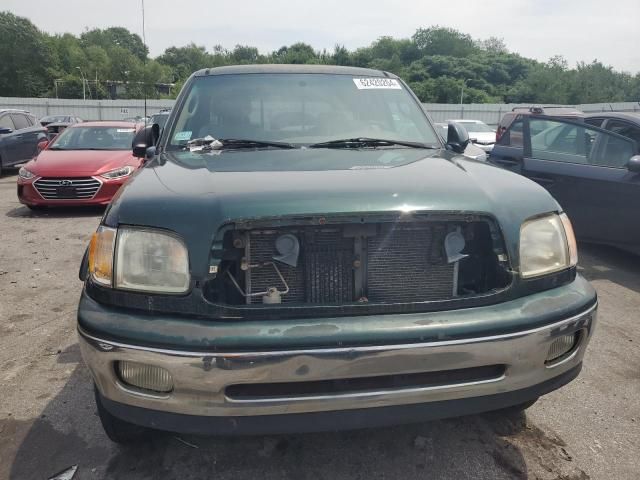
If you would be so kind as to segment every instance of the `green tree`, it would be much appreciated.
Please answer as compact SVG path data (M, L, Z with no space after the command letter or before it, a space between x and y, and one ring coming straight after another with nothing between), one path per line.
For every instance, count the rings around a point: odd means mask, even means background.
M319 55L314 51L313 47L307 44L299 42L288 47L286 46L281 47L272 57L274 62L279 63L296 64L319 63Z
M472 38L468 35L451 28L447 28L438 26L434 26L426 29L420 28L415 33L412 38L420 52L424 55L443 55L455 57L464 57L475 53L477 49Z
M215 56L209 54L204 46L198 46L193 43L183 47L171 47L165 50L164 54L157 58L158 62L168 67L172 70L172 81L185 80L193 72L201 69L225 64L226 61L221 62L216 60Z
M84 32L80 37L83 46L96 45L100 46L107 50L113 47L121 47L137 57L140 61L144 61L148 55L148 50L139 35L132 33L125 28L121 27L112 27L105 29L95 29Z
M52 52L44 34L37 29L28 19L16 16L9 12L0 12L0 96L32 96L37 97L46 94L53 82L53 75Z

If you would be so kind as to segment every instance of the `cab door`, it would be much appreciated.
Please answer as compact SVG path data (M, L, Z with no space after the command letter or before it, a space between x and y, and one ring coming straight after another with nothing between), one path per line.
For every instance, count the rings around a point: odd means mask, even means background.
M626 248L640 245L640 222L635 221L640 194L640 173L629 171L627 165L631 157L638 153L638 146L633 140L611 132L579 122L554 118L529 117L524 120L528 125L524 143L524 156L522 166L522 174L546 188L560 204L572 220L577 236L584 240L618 245Z
M524 156L524 139L528 132L528 126L524 121L521 115L517 117L512 123L507 130L503 132L499 140L497 141L489 155L489 162L501 167L517 173L522 173L522 169Z
M20 139L17 132L15 130L15 126L9 114L0 115L0 131L6 130L10 133L0 133L0 161L2 166L7 166L12 165L18 162L17 158L19 157L20 143Z
M41 132L41 128L34 128L26 114L18 113L11 113L11 117L15 126L15 135L17 139L16 145L17 153L14 163L20 163L28 161L36 155L37 151L37 146Z

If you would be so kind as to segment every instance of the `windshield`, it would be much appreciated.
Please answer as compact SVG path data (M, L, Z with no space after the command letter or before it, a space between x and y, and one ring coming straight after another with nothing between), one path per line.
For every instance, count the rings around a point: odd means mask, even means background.
M241 74L197 77L194 81L169 137L169 149L180 149L190 140L209 136L219 139L248 139L260 141L283 142L298 146L327 142L340 139L361 137L416 142L439 147L440 143L419 105L399 81L387 78L370 79L338 74Z
M494 133L495 130L484 123L478 122L456 122L464 127L468 133L478 133L485 132Z
M72 128L68 128L55 139L49 149L56 150L130 150L135 132L135 127L76 127Z

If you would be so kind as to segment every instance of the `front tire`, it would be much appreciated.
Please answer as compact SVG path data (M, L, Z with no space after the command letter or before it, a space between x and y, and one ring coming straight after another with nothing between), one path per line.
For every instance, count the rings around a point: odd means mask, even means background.
M26 205L30 210L35 211L42 211L47 209L47 206L39 205Z
M101 397L96 386L94 384L94 392L98 413L103 429L111 441L120 444L130 444L145 439L149 433L149 429L133 424L120 419L114 416L106 409L102 403Z

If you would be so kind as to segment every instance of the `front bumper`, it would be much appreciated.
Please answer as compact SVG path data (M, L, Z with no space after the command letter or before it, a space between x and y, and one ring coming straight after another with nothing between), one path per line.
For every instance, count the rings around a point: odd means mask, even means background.
M17 195L20 202L25 205L36 206L80 206L84 205L89 206L104 206L108 205L113 197L124 183L129 177L121 179L111 180L100 179L101 185L97 192L92 198L82 199L46 199L34 188L34 183L38 178L28 180L24 180L18 177L17 186Z
M81 353L92 373L105 407L114 415L131 422L162 429L204 433L234 433L288 431L287 423L276 420L279 416L317 418L329 415L345 426L368 426L486 411L524 402L555 389L574 378L579 371L584 353L595 327L597 305L593 302L581 311L543 326L502 334L452 340L336 348L311 348L225 352L178 350L129 344L108 339L79 328ZM264 395L236 396L229 394L229 387L304 382L311 384L331 380L380 377L428 372L460 371L498 365L504 367L499 374L475 381L441 380L438 384L362 389L352 391L279 394L278 388ZM115 364L122 359L162 367L171 373L175 387L169 394L155 394L128 386L118 379ZM555 363L546 364L545 360L551 344L557 337L580 332L578 345L570 353ZM382 423L369 419L374 412L382 413ZM304 430L323 429L304 422ZM428 415L419 415L420 408ZM350 417L355 423L345 422Z

